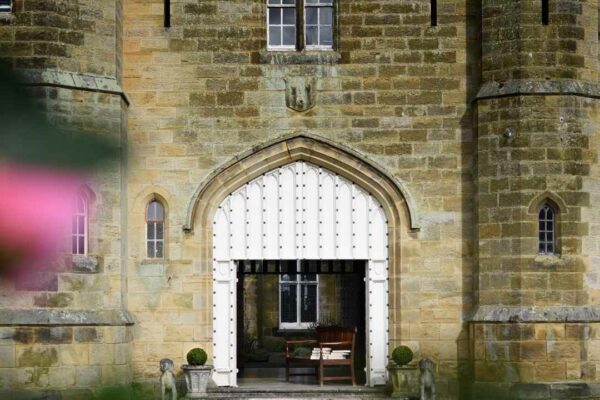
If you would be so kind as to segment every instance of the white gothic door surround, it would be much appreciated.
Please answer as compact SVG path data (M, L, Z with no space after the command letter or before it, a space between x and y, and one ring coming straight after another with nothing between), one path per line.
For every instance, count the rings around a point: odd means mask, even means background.
M388 318L388 239L386 215L380 204L368 193L350 181L328 170L303 161L297 161L264 174L236 190L224 199L215 215L213 225L213 304L214 382L220 386L236 386L236 260L253 259L350 259L367 260L366 283L366 307L367 379L369 385L385 384L387 380Z

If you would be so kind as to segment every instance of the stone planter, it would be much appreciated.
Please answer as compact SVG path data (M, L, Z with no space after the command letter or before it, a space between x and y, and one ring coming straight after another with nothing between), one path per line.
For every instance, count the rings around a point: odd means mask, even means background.
M184 371L187 390L186 398L203 398L207 392L207 387L212 371L213 367L210 365L195 366L189 365L182 365L182 370Z
M403 366L399 366L392 362L389 363L387 368L389 372L392 383L392 393L390 397L407 399L414 396L418 393L418 388L416 385L418 384L417 369L416 367Z

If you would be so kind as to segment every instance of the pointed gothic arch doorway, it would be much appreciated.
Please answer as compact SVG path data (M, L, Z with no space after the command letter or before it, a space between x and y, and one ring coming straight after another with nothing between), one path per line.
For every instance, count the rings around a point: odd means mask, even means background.
M236 283L237 260L367 260L366 281L366 341L367 379L370 384L383 384L386 379L385 371L388 337L387 262L387 221L381 205L367 192L350 181L324 168L302 161L297 161L269 172L240 187L222 201L214 218L213 238L214 272L213 295L214 328L215 382L220 385L235 386L237 370L236 361L237 316ZM228 358L220 359L223 354L228 354Z
M306 259L310 258L345 259L359 258L368 261L366 281L367 380L369 385L385 384L387 380L388 326L391 319L398 320L392 313L397 313L399 301L388 297L388 278L390 269L399 271L401 220L406 220L405 228L418 228L418 218L405 189L391 176L350 150L341 148L323 139L301 135L277 140L236 159L211 176L198 188L188 208L186 231L200 231L201 259L213 267L212 311L214 380L218 386L236 386L236 260L251 259Z

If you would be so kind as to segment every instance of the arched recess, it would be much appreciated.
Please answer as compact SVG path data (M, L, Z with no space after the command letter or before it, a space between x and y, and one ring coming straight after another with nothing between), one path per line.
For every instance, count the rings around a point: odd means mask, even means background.
M334 248L342 243L332 236L332 249L314 254L306 254L287 242L274 248L277 258L352 258L368 260L367 289L368 377L370 385L383 384L387 381L388 322L390 317L389 311L388 278L390 269L400 272L400 238L402 230L418 226L416 217L399 187L390 176L354 154L315 137L303 135L279 140L231 162L200 187L189 208L186 230L194 233L196 243L200 246L200 260L203 265L213 265L213 354L215 369L213 378L219 386L236 386L236 342L235 303L236 259L267 257L262 249L263 243L251 243L257 236L252 232L264 229L259 224L270 219L252 222L253 215L245 202L263 198L261 187L272 176L277 185L304 184L296 181L299 172L321 171L332 190L342 190L341 197L360 197L363 204L368 204L365 220L382 228L366 231L376 235L375 231L384 232L383 238L370 250L374 243L367 242L364 254L352 249L347 240L345 252ZM355 217L354 212L361 207L350 200L345 206L348 216L337 216L341 208L335 209L334 226L347 223ZM295 227L285 234L292 238L298 232ZM303 219L295 216L288 223L295 224ZM238 216L237 212L247 214L249 218ZM292 204L293 209L303 210L307 207L296 207ZM328 196L341 196L329 191ZM278 176L288 174L289 180Z
M528 209L529 214L537 214L539 208L544 202L549 200L554 207L555 207L557 212L561 214L567 214L568 208L564 200L558 195L550 191L546 191L536 196L530 201Z

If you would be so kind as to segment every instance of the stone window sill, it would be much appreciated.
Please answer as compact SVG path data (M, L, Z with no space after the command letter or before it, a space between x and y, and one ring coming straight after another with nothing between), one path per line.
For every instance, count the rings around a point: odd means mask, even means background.
M320 51L316 50L308 51L287 51L265 50L258 53L259 63L262 64L285 65L320 64L338 64L341 60L341 55L338 51L326 50Z
M169 261L165 258L145 258L140 261L140 265L168 265Z
M547 267L552 267L556 266L561 265L563 264L563 260L560 254L540 254L536 256L534 260L535 264L540 266Z
M80 273L86 273L93 274L102 272L101 263L102 260L100 256L86 254L88 255L72 255L72 268L73 272Z

